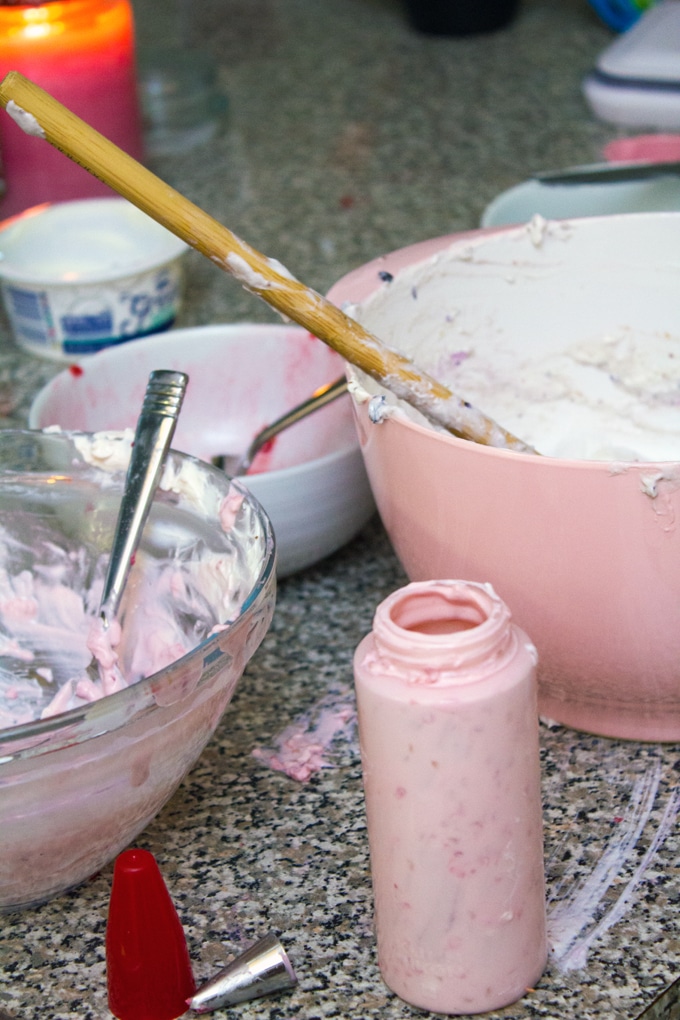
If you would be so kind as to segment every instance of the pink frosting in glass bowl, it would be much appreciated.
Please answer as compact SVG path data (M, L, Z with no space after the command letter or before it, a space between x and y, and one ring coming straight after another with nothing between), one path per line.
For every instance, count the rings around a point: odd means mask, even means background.
M269 519L254 496L220 472L190 457L171 451L120 609L122 636L117 652L126 687L109 695L82 676L91 655L85 641L96 608L124 479L130 436L0 431L0 726L0 823L4 848L0 864L0 910L36 904L76 885L114 858L154 817L190 770L214 731L245 668L271 623L275 597L275 545Z

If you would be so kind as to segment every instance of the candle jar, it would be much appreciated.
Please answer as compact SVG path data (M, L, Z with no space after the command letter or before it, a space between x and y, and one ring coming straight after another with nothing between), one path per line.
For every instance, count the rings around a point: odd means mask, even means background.
M539 756L535 677L536 652L528 637L512 623L508 609L489 586L456 581L415 582L389 596L376 610L373 631L357 647L354 663L379 965L386 985L412 1005L438 1013L470 1015L500 1008L518 1000L543 972L547 954Z
M13 69L22 73L136 159L143 157L141 117L137 91L133 13L129 0L52 0L31 5L0 3L0 79ZM8 216L43 202L112 194L110 189L43 140L26 134L5 112L0 111L0 149L6 193L0 208L0 215Z

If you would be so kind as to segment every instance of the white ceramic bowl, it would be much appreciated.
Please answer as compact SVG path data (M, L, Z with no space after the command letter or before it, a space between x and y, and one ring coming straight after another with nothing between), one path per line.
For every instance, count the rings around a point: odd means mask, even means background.
M364 457L380 514L410 579L457 578L492 583L539 650L540 710L553 720L603 735L655 740L680 740L680 300L680 213L657 213L551 222L539 230L522 227L439 238L387 255L351 273L332 288L330 298L339 304L356 302L355 315L387 343L398 348L545 454L538 456L485 447L436 430L409 410L397 408L379 425L371 423L362 394L380 389L357 372L356 412ZM599 411L617 406L619 417L611 429Z
M133 427L150 371L160 368L184 370L191 379L172 445L207 461L219 454L245 451L254 435L275 418L312 394L317 387L344 374L343 362L333 351L298 327L256 324L233 324L177 330L103 352L56 376L36 397L28 417L31 429L59 425L63 428L93 431ZM277 571L280 578L305 568L340 548L361 529L375 509L353 422L350 398L345 395L279 435L259 464L267 469L242 479L265 508L272 521L277 541Z
M143 679L109 695L32 722L50 699L48 667L58 685L79 674L90 658L85 643L89 616L95 613L124 480L124 470L110 472L90 463L91 437L0 430L0 505L1 535L0 660L0 802L0 909L31 905L78 884L115 857L147 825L180 784L216 728L247 663L265 635L275 607L274 543L270 525L260 505L244 489L238 494L223 473L173 452L152 509L120 610L124 636L118 648L128 676L146 675L143 665L134 666L140 653L160 666ZM32 662L24 658L26 648L36 655ZM121 438L108 447L125 446ZM193 587L201 597L189 598ZM227 500L231 515L222 512Z
M98 198L39 205L0 224L0 288L17 343L33 353L58 360L69 360L91 354L106 347L169 328L179 310L182 278L181 256L188 246L123 198Z

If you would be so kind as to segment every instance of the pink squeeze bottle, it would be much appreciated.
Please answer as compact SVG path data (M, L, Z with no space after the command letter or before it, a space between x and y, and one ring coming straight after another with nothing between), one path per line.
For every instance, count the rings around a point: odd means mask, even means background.
M438 1013L473 1014L500 1008L518 1000L541 976L547 956L538 727L535 678L536 652L528 637L512 623L508 609L490 586L459 581L413 582L389 596L376 610L373 631L357 647L354 664L374 900L379 968L387 985L410 1004Z

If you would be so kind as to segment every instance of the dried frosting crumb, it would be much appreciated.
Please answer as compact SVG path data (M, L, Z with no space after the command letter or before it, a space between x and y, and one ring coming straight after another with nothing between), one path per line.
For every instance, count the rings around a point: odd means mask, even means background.
M45 132L36 118L31 114L19 106L11 99L7 104L6 109L8 113L23 131L29 135L43 139L46 138Z

